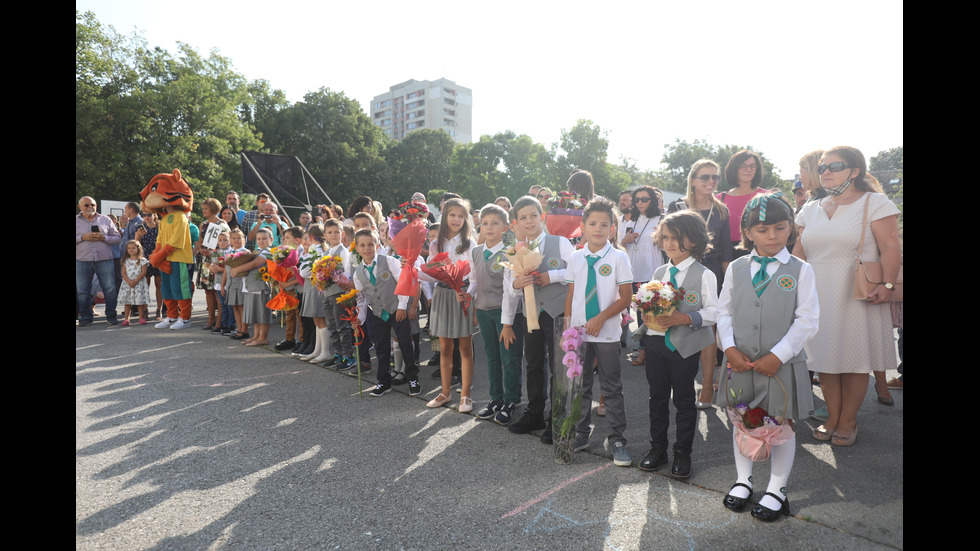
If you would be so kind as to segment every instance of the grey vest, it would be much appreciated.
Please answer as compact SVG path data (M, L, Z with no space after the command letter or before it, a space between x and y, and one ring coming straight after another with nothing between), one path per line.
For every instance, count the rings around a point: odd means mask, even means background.
M757 360L769 352L785 335L795 318L799 276L802 265L801 261L794 256L786 265L780 264L761 296L757 296L751 283L750 266L752 261L750 255L734 260L731 265L732 281L745 283L735 286L732 298L732 323L736 347L753 361ZM802 350L787 363L802 361L806 359L806 353Z
M485 259L484 252L487 248L485 244L471 249L472 272L477 275L479 286L474 304L477 309L484 310L501 309L503 300L503 283L504 267L500 264L501 260L506 260L505 252L506 246L490 256L489 261Z
M359 278L362 285L362 291L368 298L372 312L380 318L383 310L392 315L397 311L398 300L395 294L396 279L388 267L388 257L381 255L377 255L374 271L376 284L371 284L370 277L364 264L359 265L355 272L355 277Z
M538 308L542 309L552 317L556 318L564 315L565 300L567 295L567 287L560 282L553 282L543 287L535 285L535 296L538 303ZM561 258L560 237L545 234L541 244L538 249L543 255L543 259L537 271L543 273L551 270L564 269L567 265L566 259Z
M670 338L672 343L682 358L687 358L699 352L714 342L713 332L710 326L701 326L697 330L687 325L670 327ZM701 295L702 285L702 278L706 267L695 261L688 269L683 281L678 283L685 291L685 295L676 309L678 313L687 313L696 312L704 307L703 299ZM664 275L671 266L669 262L656 268L653 279L660 282Z

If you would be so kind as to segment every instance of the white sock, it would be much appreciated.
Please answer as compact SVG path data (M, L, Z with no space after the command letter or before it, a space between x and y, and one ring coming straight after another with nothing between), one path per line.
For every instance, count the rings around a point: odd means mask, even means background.
M753 488L752 477L753 461L747 458L740 453L737 442L735 430L733 428L733 445L737 476L737 483L746 484L749 488ZM739 498L748 498L751 491L741 486L737 486L729 492L729 495Z
M785 502L787 495L787 484L795 458L795 432L790 440L782 444L773 446L771 457L771 477L766 491L781 497ZM778 510L782 509L782 504L770 496L766 495L760 500L759 504L772 510Z

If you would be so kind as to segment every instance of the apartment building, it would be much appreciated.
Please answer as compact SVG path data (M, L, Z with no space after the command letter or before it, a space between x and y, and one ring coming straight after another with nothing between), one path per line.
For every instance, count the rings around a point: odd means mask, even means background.
M453 81L443 78L432 81L418 81L413 79L392 86L389 91L374 97L371 103L370 114L372 121L379 126L391 137L399 141L413 131L421 128L440 129L445 131L458 143L472 143L472 90L458 85Z

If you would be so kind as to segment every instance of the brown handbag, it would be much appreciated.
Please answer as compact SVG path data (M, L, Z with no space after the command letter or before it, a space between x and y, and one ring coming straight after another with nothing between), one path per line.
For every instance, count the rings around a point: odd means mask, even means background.
M869 192L866 196L862 226L861 240L856 260L853 299L861 301L869 301L868 296L877 285L884 283L882 273L882 267L880 262L866 262L861 259L866 231L870 194ZM897 277L894 283L895 287L891 295L890 302L903 301L903 267L900 265Z

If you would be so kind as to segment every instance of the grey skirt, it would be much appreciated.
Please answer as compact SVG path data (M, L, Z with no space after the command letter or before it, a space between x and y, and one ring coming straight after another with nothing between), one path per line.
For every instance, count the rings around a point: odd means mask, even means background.
M226 303L233 306L238 305L244 305L244 295L242 292L242 277L229 277L228 289L226 291Z
M272 311L265 305L271 298L271 292L267 289L260 292L253 292L245 294L244 313L243 322L249 324L272 324Z
M325 318L322 293L313 285L311 279L307 278L304 282L302 290L303 298L300 308L300 317L308 317Z
M728 394L726 399L726 382L724 378L727 370L722 368L719 390L716 394L715 404L726 408L730 402L733 407L741 402L748 404L749 408L762 407L772 416L783 416L784 409L786 419L804 419L810 416L814 410L813 392L806 361L783 364L773 378L754 371L732 372L728 383ZM778 382L783 382L786 393ZM732 390L736 396L730 395Z
M452 338L458 338L472 336L474 332L475 306L472 302L469 304L468 313L464 315L462 304L457 301L455 292L451 289L445 287L437 286L433 294L431 310L429 314L429 328L431 337Z

